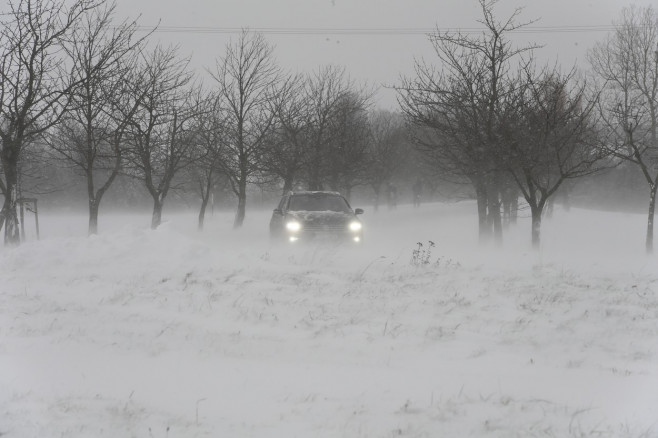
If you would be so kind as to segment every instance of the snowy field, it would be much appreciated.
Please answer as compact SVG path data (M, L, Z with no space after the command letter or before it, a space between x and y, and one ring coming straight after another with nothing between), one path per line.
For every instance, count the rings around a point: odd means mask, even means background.
M477 248L475 205L468 202L365 212L365 244L358 248L329 247L271 248L266 233L270 213L249 211L244 229L231 231L232 213L209 215L204 233L195 231L195 214L164 214L165 224L155 232L148 229L149 215L100 215L100 235L87 239L85 215L70 217L41 213L42 240L0 250L0 437L7 438L133 437L138 438L239 437L658 437L658 258L643 255L645 215L559 209L544 225L542 252L531 252L528 218L508 230L502 250ZM415 266L410 259L418 241L427 249L429 240L435 242L427 265Z

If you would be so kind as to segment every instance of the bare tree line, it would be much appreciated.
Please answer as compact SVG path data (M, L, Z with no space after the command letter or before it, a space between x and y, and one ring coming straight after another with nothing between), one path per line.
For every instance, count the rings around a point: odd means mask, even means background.
M636 165L641 171L649 190L648 216L646 238L646 253L653 253L654 229L654 217L658 184L658 15L653 7L642 8L632 7L623 10L615 31L591 50L589 56L593 71L600 83L601 97L597 103L607 151L617 159Z
M139 35L136 21L116 22L115 5L105 0L78 0L69 5L61 0L11 0L8 13L3 16L0 103L0 129L3 180L0 187L5 199L0 218L5 227L5 243L19 243L17 207L21 194L20 167L31 160L30 147L67 163L85 177L89 207L89 234L97 233L99 208L104 195L119 175L128 175L141 181L153 200L152 228L160 225L163 206L170 192L183 184L197 189L201 200L199 227L203 226L205 210L213 187L219 178L228 183L238 201L234 227L243 225L249 184L282 182L284 191L299 187L350 191L355 185L368 183L368 150L371 144L369 103L371 92L350 80L345 70L334 66L319 67L313 74L287 74L277 65L272 46L259 34L245 30L228 44L209 71L211 79L205 85L176 47L156 46L149 41L150 33Z
M532 220L531 236L534 247L539 247L542 216L552 197L569 182L619 164L623 160L633 161L641 167L651 189L646 251L651 251L653 238L653 215L658 175L655 171L658 80L658 22L653 8L625 10L614 34L591 50L592 77L588 78L573 69L565 73L556 66L538 66L534 56L537 46L513 47L508 35L528 24L518 22L521 9L500 21L493 13L497 0L479 0L484 31L479 35L437 31L430 38L439 65L424 60L416 61L415 76L402 79L398 92L399 103L409 125L416 146L438 172L471 183L477 199L480 238L483 242L491 239L498 244L502 242L505 212L511 211L510 204L522 197L530 208Z
M483 31L480 35L436 31L428 40L434 49L434 59L416 61L414 75L402 79L397 87L400 113L377 110L372 104L373 90L351 80L345 68L323 65L309 73L287 73L277 64L274 49L261 34L245 31L229 42L207 71L210 78L205 84L178 48L153 44L150 33L139 33L135 20L116 21L114 4L106 0L77 0L69 5L62 0L13 0L0 20L0 126L3 206L0 215L7 243L19 243L17 206L21 197L21 175L33 168L40 158L63 160L85 177L89 208L89 234L97 233L99 208L103 197L121 174L141 182L153 201L152 228L159 226L166 198L181 186L195 191L200 198L199 228L203 228L205 212L214 187L225 183L237 199L234 227L241 227L245 219L248 191L250 185L279 186L283 192L298 188L341 191L349 197L355 187L371 187L376 209L391 180L412 168L430 172L434 178L470 185L477 203L480 241L502 243L504 227L514 219L520 197L528 204L532 218L532 245L539 248L542 216L556 195L574 180L628 161L640 167L650 191L646 249L653 250L653 220L658 182L658 19L653 8L625 8L614 32L590 51L591 74L536 64L536 45L513 47L508 36L531 22L519 22L520 10L501 20L495 15L496 0L480 0Z

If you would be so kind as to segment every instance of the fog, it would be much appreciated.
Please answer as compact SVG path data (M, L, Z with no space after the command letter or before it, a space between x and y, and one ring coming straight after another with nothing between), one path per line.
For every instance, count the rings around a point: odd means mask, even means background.
M182 53L190 56L192 66L203 74L206 68L212 68L228 42L236 37L242 27L265 33L266 39L276 46L275 54L282 68L295 72L311 72L323 65L333 64L343 67L357 83L367 83L379 89L375 99L377 107L397 109L395 92L385 87L399 84L400 75L413 75L414 59L435 60L435 55L426 35L436 29L459 29L470 32L480 27L481 12L476 1L452 0L415 0L412 4L391 0L314 0L310 1L282 0L274 2L263 0L212 2L201 0L187 1L184 8L175 0L117 0L118 10L121 15L136 17L145 28L162 27L152 36L155 41L179 46ZM576 66L587 70L586 52L598 41L604 38L614 20L618 19L623 7L632 5L647 6L654 4L651 0L557 0L549 2L529 2L521 0L507 0L497 3L496 11L501 20L518 7L523 9L518 22L534 22L528 31L512 34L513 43L520 46L535 43L543 47L535 54L542 63L562 65L566 69Z
M98 234L88 235L88 191L81 176L63 163L55 163L39 142L28 145L49 159L21 161L35 166L20 177L20 195L38 198L39 212L21 212L21 244L0 247L0 437L134 437L138 438L221 437L658 437L658 268L656 255L645 253L649 185L640 170L627 162L587 176L547 170L546 175L565 177L543 214L540 245L533 247L529 207L521 202L517 220L505 224L499 244L480 237L474 188L462 180L475 174L439 175L427 156L416 156L412 147L393 135L395 167L381 171L382 180L365 175L377 160L362 161L359 176L344 183L352 207L365 209L361 242L283 243L271 240L267 226L282 190L272 173L258 186L249 184L245 222L234 230L236 183L250 181L257 173L207 182L213 196L201 230L197 222L201 202L189 175L172 176L172 192L147 190L135 174L120 174L101 202ZM224 52L227 42L245 27L265 34L283 70L309 73L323 65L338 65L358 84L383 87L362 111L396 107L392 84L413 70L413 61L431 55L426 32L437 27L469 30L480 16L475 2L315 1L190 1L118 0L118 16L140 16L140 34L160 22L151 43L174 44L202 76ZM527 4L520 21L542 18L525 33L511 33L514 44L543 44L538 60L579 68L589 47L602 38L626 1L561 1ZM162 224L151 229L152 199L165 200ZM364 181L399 197L375 207L375 193ZM423 181L422 205L411 206L413 183ZM501 2L501 17L525 2ZM529 187L544 194L556 187ZM331 152L343 159L345 148Z

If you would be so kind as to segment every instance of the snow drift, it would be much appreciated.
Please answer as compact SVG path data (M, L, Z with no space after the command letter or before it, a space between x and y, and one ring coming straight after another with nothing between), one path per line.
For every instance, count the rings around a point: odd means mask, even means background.
M508 437L658 437L658 278L657 259L643 255L644 216L581 210L559 211L544 223L542 252L531 251L528 218L508 230L503 249L478 248L473 203L408 206L364 214L365 242L361 247L272 247L267 237L268 212L249 212L244 229L231 231L232 214L224 213L208 218L205 232L196 232L194 213L173 215L156 231L147 230L149 216L101 215L100 236L84 237L86 218L43 214L42 240L0 250L0 435L10 437ZM422 257L412 259L421 242Z

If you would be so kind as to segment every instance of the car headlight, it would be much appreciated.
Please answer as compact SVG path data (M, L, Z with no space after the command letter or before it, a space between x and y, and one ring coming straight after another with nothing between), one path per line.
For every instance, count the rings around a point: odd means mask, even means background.
M349 229L354 232L357 232L361 230L362 229L362 225L361 223L357 221L354 221L349 224Z
M286 229L292 232L296 232L300 230L301 229L301 225L299 222L295 221L290 221L286 223Z

